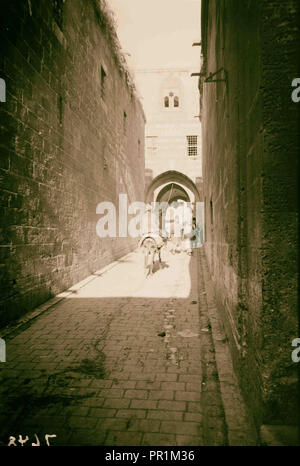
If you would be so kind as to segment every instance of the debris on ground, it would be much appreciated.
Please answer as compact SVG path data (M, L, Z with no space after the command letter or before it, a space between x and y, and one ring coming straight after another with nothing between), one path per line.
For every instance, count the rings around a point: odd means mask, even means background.
M163 337L167 336L166 335L166 333L164 332L162 332L158 334L158 336Z

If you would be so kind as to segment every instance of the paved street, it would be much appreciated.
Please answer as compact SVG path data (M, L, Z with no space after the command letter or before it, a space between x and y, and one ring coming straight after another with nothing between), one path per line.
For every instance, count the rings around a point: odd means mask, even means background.
M1 444L8 444L9 436L29 438L27 444L36 443L36 434L41 444L45 444L45 434L56 435L48 440L51 445L132 445L168 446L226 445L228 441L208 311L204 275L198 273L204 260L202 249L190 257L184 253L173 255L165 250L162 255L164 269L155 271L153 276L146 279L143 269L143 259L139 252L133 252L102 273L97 274L84 286L75 288L68 296L30 322L14 336L7 338L7 362L1 364L1 405L0 412Z

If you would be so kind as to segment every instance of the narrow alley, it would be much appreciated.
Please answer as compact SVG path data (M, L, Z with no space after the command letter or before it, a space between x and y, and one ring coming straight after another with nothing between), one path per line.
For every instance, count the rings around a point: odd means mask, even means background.
M113 447L170 447L188 452L199 446L300 446L299 399L300 336L298 306L298 172L300 85L299 71L300 30L297 21L300 10L299 0L2 0L0 19L0 446L102 446L102 453Z

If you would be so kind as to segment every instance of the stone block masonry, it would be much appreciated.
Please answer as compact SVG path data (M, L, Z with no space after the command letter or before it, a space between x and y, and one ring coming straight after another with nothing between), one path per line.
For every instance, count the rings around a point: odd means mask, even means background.
M111 20L103 1L87 0L65 1L41 0L37 2L14 0L7 2L1 10L0 53L0 75L6 84L6 102L0 102L1 200L1 297L0 326L4 325L103 266L131 250L137 244L133 238L99 238L96 234L96 223L100 216L95 213L98 202L111 201L117 206L119 193L127 193L129 202L143 200L144 186L144 114L116 45L117 41Z
M298 76L299 34L296 21L300 3L294 0L273 1L204 0L202 4L202 50L204 62L202 71L205 77L223 68L213 79L220 80L215 82L200 81L202 107L204 196L205 200L206 236L205 250L216 293L218 306L231 347L243 392L258 427L262 424L295 425L298 420L297 397L297 366L291 359L292 341L298 334L297 305L297 189L296 185L299 115L297 106L291 99L293 79Z

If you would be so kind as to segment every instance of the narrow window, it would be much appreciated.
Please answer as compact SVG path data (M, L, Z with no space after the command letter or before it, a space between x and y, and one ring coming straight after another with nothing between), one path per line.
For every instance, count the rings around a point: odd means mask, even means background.
M179 107L179 98L180 97L176 96L174 98L174 107Z
M103 100L105 99L106 83L106 73L103 67L101 65L101 96Z
M191 136L187 136L187 150L188 156L197 156L198 154L198 142L197 135L193 135Z
M59 118L59 122L60 126L62 126L63 114L63 101L62 96L59 96L58 98L58 102Z
M170 97L166 96L164 98L164 105L165 107L169 107L169 98Z
M123 113L123 134L126 135L127 129L127 115L125 111Z

